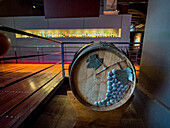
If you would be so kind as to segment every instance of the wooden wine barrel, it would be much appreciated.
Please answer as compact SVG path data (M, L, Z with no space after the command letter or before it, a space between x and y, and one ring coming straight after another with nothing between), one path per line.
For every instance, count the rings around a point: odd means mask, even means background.
M113 45L103 42L99 42L101 43L96 43L87 45L81 49L76 53L75 57L72 62L70 70L70 79L69 77L70 84L72 91L75 96L79 101L81 103L85 106L93 110L102 111L107 111L115 109L119 107L125 103L131 96L135 88L136 82L136 78L135 69L133 65L126 55L121 51Z

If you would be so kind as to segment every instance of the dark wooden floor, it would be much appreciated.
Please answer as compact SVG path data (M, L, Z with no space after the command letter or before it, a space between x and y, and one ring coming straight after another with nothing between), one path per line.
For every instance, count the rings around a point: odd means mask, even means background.
M31 117L34 119L30 122L21 126L24 128L72 128L74 125L76 120L76 116L74 111L68 99L66 94L67 90L70 90L69 86L67 82L65 82L58 90L55 94L53 98L50 100L46 106L44 106L40 113L35 117ZM145 128L143 121L141 119L137 114L133 106L134 105L130 105L128 109L126 111L121 121L121 128Z

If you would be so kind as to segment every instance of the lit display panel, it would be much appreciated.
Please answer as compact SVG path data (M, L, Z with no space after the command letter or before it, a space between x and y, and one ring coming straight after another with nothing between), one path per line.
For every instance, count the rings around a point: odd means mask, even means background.
M136 43L140 43L141 42L142 34L143 33L136 33L134 38L134 42ZM135 47L136 46L140 46L140 44L135 44Z
M121 30L120 28L118 29L41 29L27 30L23 30L23 31L33 34L43 37L50 38L104 38L102 37L107 38L112 38L116 37L120 38L121 36ZM16 38L32 38L32 37L24 35L16 34Z

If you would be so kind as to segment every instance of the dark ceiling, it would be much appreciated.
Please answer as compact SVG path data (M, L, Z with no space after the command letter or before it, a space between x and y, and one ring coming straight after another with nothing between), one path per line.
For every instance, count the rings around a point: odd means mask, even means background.
M0 17L4 17L19 16L44 16L44 0L0 0ZM136 25L141 24L145 24L146 15L147 11L148 0L117 0L117 9L121 12L118 14L128 14L126 13L132 14L132 24ZM100 0L100 13L103 13L104 4L104 0Z
M44 16L44 9L43 0L0 0L0 17L4 17L17 16ZM35 7L37 8L33 8L33 5L37 6Z
M43 0L0 0L0 17L18 16L44 16L44 4ZM145 15L147 11L147 4L148 0L118 0L118 6L118 10L124 8L119 8L122 5L126 5L126 9L127 7L128 4L128 9L134 9L143 12ZM103 4L100 4L100 6L103 6ZM32 7L35 6L35 8ZM103 1L105 0L100 0ZM102 3L101 1L100 3ZM124 7L125 9L125 6Z

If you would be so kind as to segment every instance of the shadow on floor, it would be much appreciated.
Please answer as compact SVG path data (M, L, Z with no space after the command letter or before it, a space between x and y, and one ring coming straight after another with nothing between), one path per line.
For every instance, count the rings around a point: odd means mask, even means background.
M31 116L29 120L30 120L29 123L24 123L19 127L26 128L73 128L74 125L76 120L76 115L68 99L67 98L67 91L70 90L68 79L66 78L65 80L55 94L45 106L40 110L36 116ZM133 106L134 105L130 105L128 109L126 111L121 121L121 127L119 128L146 128L144 125L143 121L141 119L137 114Z

